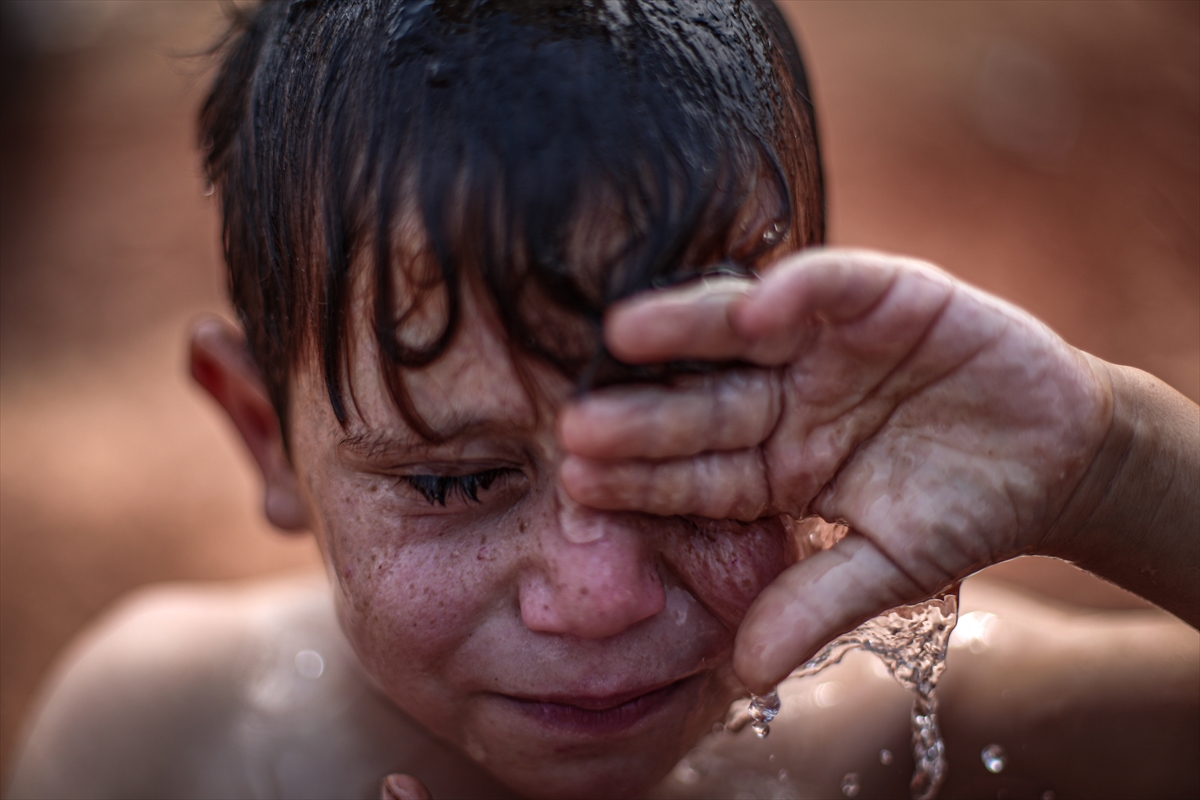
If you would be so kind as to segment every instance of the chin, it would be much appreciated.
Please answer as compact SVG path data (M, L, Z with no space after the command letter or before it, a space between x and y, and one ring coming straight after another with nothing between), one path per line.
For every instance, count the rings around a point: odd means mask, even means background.
M635 698L614 698L612 705L594 701L589 709L563 702L549 702L496 696L486 699L487 713L480 716L481 732L497 746L486 748L482 764L504 783L522 795L533 798L642 797L655 786L726 711L732 695L715 673L707 672L690 676Z
M642 798L665 777L689 748L691 742L674 747L648 752L597 753L587 756L563 757L529 765L519 770L510 770L499 764L486 764L496 777L523 797L550 800L565 798Z

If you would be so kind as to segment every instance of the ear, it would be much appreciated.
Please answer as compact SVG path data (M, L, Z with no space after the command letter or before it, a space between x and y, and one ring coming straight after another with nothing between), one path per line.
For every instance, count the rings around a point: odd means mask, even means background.
M240 434L261 472L264 480L264 509L267 520L282 530L302 530L308 527L305 507L299 492L299 483L286 452L281 427L260 372L246 349L244 335L238 327L227 321L214 316L206 316L192 324L189 342L189 362L192 376L221 406Z

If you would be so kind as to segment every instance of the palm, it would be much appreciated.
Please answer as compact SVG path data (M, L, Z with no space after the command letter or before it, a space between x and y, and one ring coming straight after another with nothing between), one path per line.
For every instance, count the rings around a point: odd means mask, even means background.
M763 444L773 498L783 512L813 511L825 518L846 520L928 591L995 560L1031 547L1065 501L1092 453L1101 407L1085 363L1038 322L964 287L930 282L912 288L895 285L869 313L846 323L820 325L783 371L784 415L774 434Z
M793 566L764 591L738 636L757 641L756 619L787 616L794 596L806 595L808 624L845 627L899 603L915 601L989 563L1033 548L1060 512L1103 440L1112 401L1085 358L1028 315L919 262L865 253L826 251L785 261L758 284L737 280L643 295L615 311L605 325L609 346L624 360L650 362L677 359L739 360L755 365L666 386L625 387L597 392L563 412L560 433L568 454L561 471L562 483L577 501L597 508L750 520L776 514L819 516L848 523L853 534L836 547ZM823 642L810 639L842 631L797 629L781 655L758 648L750 658L767 660L778 673Z

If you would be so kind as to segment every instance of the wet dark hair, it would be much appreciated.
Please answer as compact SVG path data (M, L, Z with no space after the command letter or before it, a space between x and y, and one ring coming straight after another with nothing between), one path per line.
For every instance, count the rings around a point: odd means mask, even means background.
M608 364L598 333L603 311L619 298L718 268L745 272L782 252L823 241L823 191L813 111L799 52L778 10L767 0L298 0L266 3L236 13L232 29L218 49L221 65L199 118L206 173L219 191L231 296L285 431L289 377L294 366L319 355L332 408L345 425L352 293L365 286L384 377L396 406L423 436L437 438L410 405L402 370L427 366L445 351L459 326L464 286L477 286L492 300L512 347L547 361L573 378L596 383Z

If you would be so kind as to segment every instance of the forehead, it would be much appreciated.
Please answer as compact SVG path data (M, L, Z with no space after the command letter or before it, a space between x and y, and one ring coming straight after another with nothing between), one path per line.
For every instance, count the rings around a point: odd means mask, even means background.
M517 353L511 346L494 309L478 289L465 286L460 297L460 319L448 348L430 364L419 368L389 367L397 371L412 413L441 439L453 440L462 438L530 432L570 393L570 381L549 368ZM352 400L343 442L364 450L384 443L417 447L429 443L413 427L391 397L381 367L379 348L364 301L353 303L352 328L346 375ZM427 330L444 326L443 305L430 302L405 321L401 335L423 337Z

